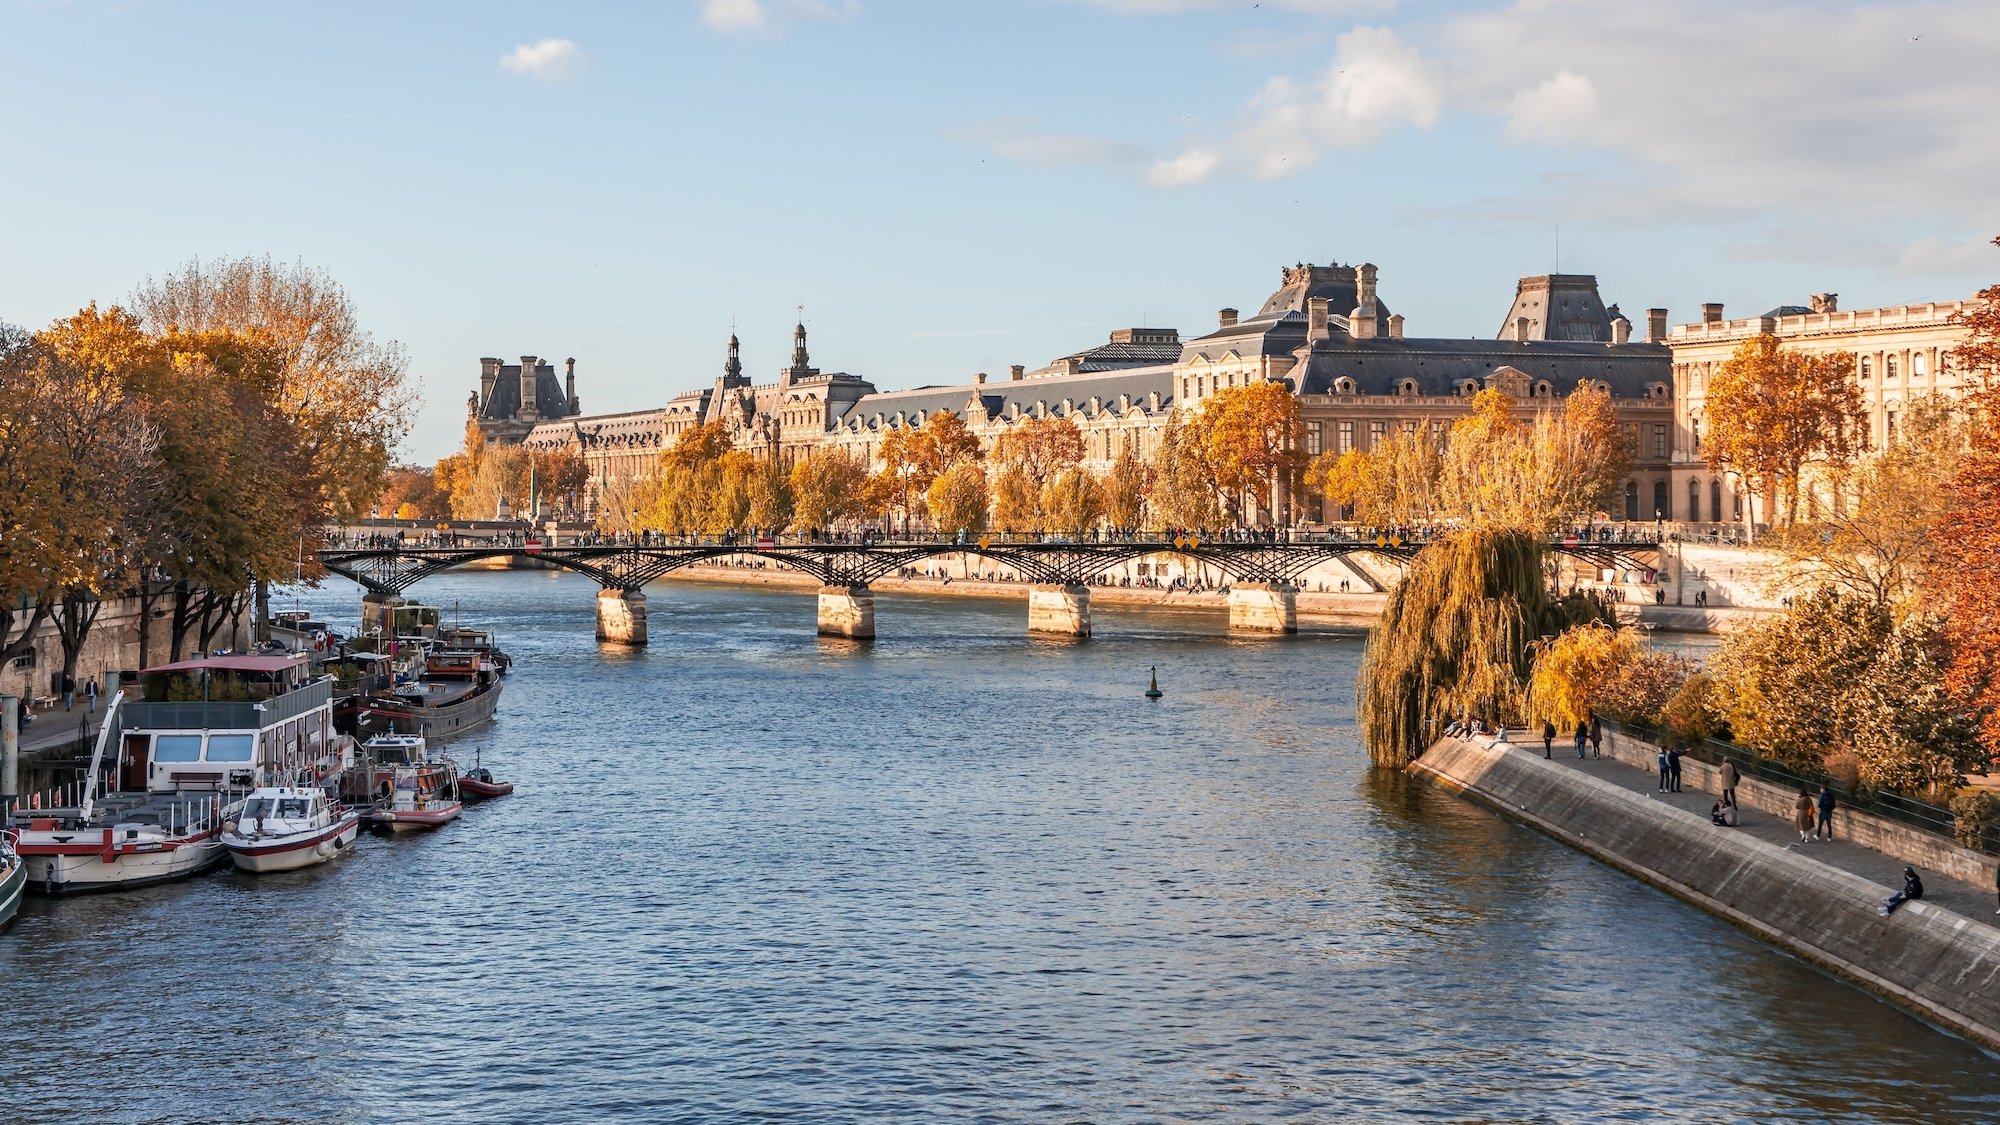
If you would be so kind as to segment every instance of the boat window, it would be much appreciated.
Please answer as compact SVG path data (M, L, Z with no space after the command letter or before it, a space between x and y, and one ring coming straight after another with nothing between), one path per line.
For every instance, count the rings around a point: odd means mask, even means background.
M242 821L249 821L273 816L273 807L277 802L268 798L247 800L238 818Z
M200 760L200 754L202 739L201 735L161 735L156 737L154 749L154 760L161 762L192 762Z
M278 816L282 819L301 819L307 816L307 802L303 799L286 799L279 802Z
M206 761L251 761L254 744L254 736L245 734L209 735Z

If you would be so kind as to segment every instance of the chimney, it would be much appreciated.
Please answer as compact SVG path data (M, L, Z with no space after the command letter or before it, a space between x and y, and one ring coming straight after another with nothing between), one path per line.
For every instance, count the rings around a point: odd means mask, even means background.
M1648 308L1647 313L1647 322L1648 326L1646 342L1654 344L1665 343L1667 335L1667 324L1668 310L1664 308Z
M974 375L973 379L974 385L983 385L987 380L987 373L983 372L979 372Z
M1327 298L1313 297L1308 300L1308 326L1307 341L1308 345L1329 335L1329 304Z
M1010 366L1010 381L1021 381L1024 376L1024 365L1016 364Z
M1514 322L1513 341L1521 343L1526 343L1530 341L1530 333L1531 319L1526 316L1517 316Z
M1620 346L1628 344L1631 336L1632 326L1629 320L1621 316L1611 320L1611 343L1615 346Z
M580 413L579 405L576 393L574 369L575 359L571 357L565 360L566 370L565 389L568 409L568 413L572 415Z
M1376 300L1376 289L1378 269L1373 263L1364 263L1357 268L1357 305L1372 311Z
M1714 324L1723 322L1724 304L1712 302L1702 304L1703 324Z
M1817 293L1810 296L1810 307L1813 313L1820 314L1838 312L1836 293Z
M1388 320L1389 339L1401 339L1404 335L1404 317L1400 314L1392 314Z
M1218 312L1219 328L1226 328L1238 325L1239 311L1234 308L1223 308Z
M500 359L492 357L483 357L480 361L481 368L480 401L482 406L490 400L502 363Z
M521 357L520 378L520 403L516 416L531 418L538 417L538 398L536 393L537 371L539 364L539 357L525 354Z

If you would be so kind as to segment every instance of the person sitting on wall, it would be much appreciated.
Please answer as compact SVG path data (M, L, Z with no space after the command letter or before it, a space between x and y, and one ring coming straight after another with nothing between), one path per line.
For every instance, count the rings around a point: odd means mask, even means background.
M1913 866L1906 866L1904 872L1904 882L1903 889L1883 902L1880 913L1885 916L1892 914L1904 902L1923 898L1924 891L1922 882Z

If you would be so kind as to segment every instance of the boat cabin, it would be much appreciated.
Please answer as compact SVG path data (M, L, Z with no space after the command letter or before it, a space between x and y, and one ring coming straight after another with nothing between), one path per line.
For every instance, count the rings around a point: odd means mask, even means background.
M265 782L338 767L346 756L346 739L337 739L332 726L332 677L314 673L305 654L206 656L144 670L135 693L120 708L117 788L127 792L248 789Z

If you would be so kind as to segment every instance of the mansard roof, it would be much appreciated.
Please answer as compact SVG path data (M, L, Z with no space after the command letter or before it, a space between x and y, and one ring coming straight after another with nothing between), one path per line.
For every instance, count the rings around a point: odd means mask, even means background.
M878 415L890 420L900 413L906 418L924 418L942 408L963 417L976 395L988 418L1002 417L1017 405L1021 414L1032 413L1039 402L1054 414L1065 400L1076 410L1085 409L1094 397L1103 405L1115 405L1122 394L1142 406L1153 392L1160 396L1161 410L1171 409L1174 380L1171 364L1105 373L1084 373L950 386L927 386L904 391L876 393L860 398L839 417L841 425L866 425Z
M482 402L478 417L483 420L496 421L512 420L520 408L521 364L500 365L491 391ZM536 408L541 418L558 419L569 416L568 399L551 363L537 363L534 373Z
M1488 373L1502 366L1514 367L1535 380L1548 380L1558 396L1568 394L1584 379L1606 383L1616 399L1650 398L1653 384L1668 385L1671 374L1671 350L1663 344L1632 343L1616 346L1591 342L1380 338L1360 340L1341 332L1315 342L1304 364L1291 373L1296 391L1306 394L1331 394L1337 378L1353 379L1355 394L1394 395L1405 380L1416 380L1418 395L1454 395L1465 379L1482 380Z

